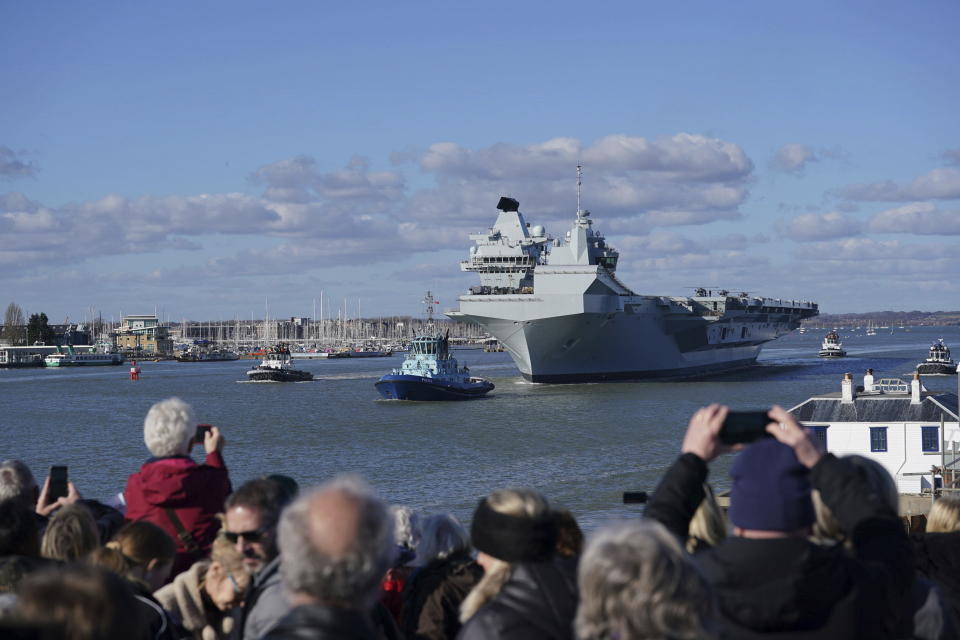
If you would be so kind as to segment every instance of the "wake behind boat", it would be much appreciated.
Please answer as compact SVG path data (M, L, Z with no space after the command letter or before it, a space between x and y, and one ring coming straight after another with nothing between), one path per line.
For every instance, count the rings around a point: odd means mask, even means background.
M939 340L931 345L927 359L916 366L917 373L924 375L952 375L957 373L957 365L951 357L951 353L949 349L945 344L941 337Z
M292 382L309 381L313 379L313 374L306 371L298 370L293 368L293 359L290 351L286 344L280 343L273 347L268 347L263 360L259 365L246 372L249 381Z

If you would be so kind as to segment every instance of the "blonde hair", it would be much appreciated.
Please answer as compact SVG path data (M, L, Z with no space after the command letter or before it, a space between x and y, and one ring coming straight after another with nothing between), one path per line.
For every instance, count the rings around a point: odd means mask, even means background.
M686 546L687 551L692 553L695 549L697 540L701 540L711 546L716 546L727 536L727 529L725 517L717 501L711 486L705 483L703 486L705 495L689 524Z
M940 497L932 506L928 516L926 530L928 533L960 531L960 499L949 497Z
M512 564L491 556L491 561L479 583L470 591L460 607L460 622L465 623L485 604L497 596L505 583L509 580L512 570ZM495 491L486 498L486 502L493 510L506 515L532 518L540 518L550 511L550 507L545 497L532 489L505 489Z
M245 588L245 581L249 582L249 572L244 562L244 557L242 553L222 535L220 535L214 540L209 558L211 562L216 562L230 575L236 579L241 588Z
M68 504L57 511L50 520L44 533L41 545L41 556L48 558L65 561L72 561L84 558L100 546L99 533L93 517L87 508L80 504Z

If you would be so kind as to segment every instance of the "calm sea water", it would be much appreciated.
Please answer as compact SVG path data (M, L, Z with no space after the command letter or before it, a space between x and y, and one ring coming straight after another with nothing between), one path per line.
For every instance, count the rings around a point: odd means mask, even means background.
M635 515L640 507L620 504L623 490L650 490L677 454L689 415L699 407L717 401L739 409L761 409L777 403L789 408L816 393L838 390L843 373L852 372L859 381L868 367L879 377L908 377L917 361L925 359L930 342L941 336L960 356L960 327L881 330L876 337L849 329L839 331L850 357L830 362L815 357L825 330L792 335L767 345L757 368L704 381L552 385L524 382L507 354L458 349L454 355L473 372L495 381L496 389L487 399L449 403L381 402L373 385L378 377L403 360L401 354L388 359L298 361L317 378L305 384L243 383L250 361L219 363L143 362L140 381L127 380L127 366L84 369L0 369L0 458L21 458L42 478L51 464L68 464L70 477L85 496L104 499L123 489L127 477L149 457L142 439L142 419L153 402L175 395L195 405L199 420L220 425L227 439L225 457L235 485L264 473L286 473L308 487L345 470L363 475L387 500L431 512L448 510L467 522L478 498L499 487L530 486L542 491L553 503L569 507L588 530L608 519ZM956 391L957 376L924 378L927 388ZM724 488L730 460L724 457L713 464L712 481Z

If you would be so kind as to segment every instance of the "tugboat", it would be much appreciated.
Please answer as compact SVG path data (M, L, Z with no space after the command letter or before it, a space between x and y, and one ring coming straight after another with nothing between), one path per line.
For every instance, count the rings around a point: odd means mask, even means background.
M927 359L916 366L917 373L924 375L951 375L957 372L956 363L952 360L950 350L945 344L942 338L931 345Z
M818 354L819 357L828 358L834 358L843 357L847 355L845 350L843 350L839 335L836 330L832 330L825 335L821 348Z
M309 381L313 379L313 374L306 371L298 370L293 368L293 359L287 344L280 343L275 346L267 348L263 361L257 366L246 372L250 381L293 382Z
M411 343L409 351L401 367L381 377L375 386L384 399L425 401L448 400L462 400L483 397L496 386L488 380L470 375L468 367L460 367L457 360L449 354L449 329L446 335L434 334L415 337ZM427 305L428 327L433 330L432 316L434 300L429 291L424 301Z

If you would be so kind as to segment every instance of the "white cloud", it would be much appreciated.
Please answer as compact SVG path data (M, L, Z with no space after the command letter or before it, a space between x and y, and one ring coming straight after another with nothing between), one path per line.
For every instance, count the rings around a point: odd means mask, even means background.
M911 201L937 199L953 199L960 198L960 168L945 167L934 169L923 175L916 178L908 185L899 185L889 180L871 183L849 185L838 190L837 194L848 199L864 201Z
M960 210L954 210L948 211L940 209L934 204L929 202L914 203L883 211L875 215L869 222L868 230L879 233L905 233L923 235L960 235Z
M836 238L855 236L861 234L863 230L863 223L858 219L839 212L830 212L826 213L815 213L800 215L779 224L778 228L784 236L799 242L808 242L826 240Z
M820 161L815 151L809 145L794 143L790 143L782 146L776 153L772 162L774 168L781 171L791 173L800 174L808 163Z
M571 138L558 138L531 145L498 144L474 150L451 143L439 143L418 154L407 152L433 182L408 194L404 176L397 171L373 171L367 159L357 156L337 170L322 171L316 158L303 155L265 164L249 177L264 190L260 196L238 193L128 197L112 194L93 200L52 209L14 192L0 196L0 230L16 234L16 242L4 247L0 262L6 273L77 263L106 256L167 251L197 251L210 235L244 236L243 249L232 255L218 252L202 265L193 264L185 271L160 264L155 277L240 278L283 273L294 274L362 257L365 263L388 262L447 247L468 247L467 234L488 227L496 217L495 203L502 194L519 198L528 221L545 225L558 238L567 230L576 210L575 163L584 161L583 206L594 209L599 228L636 237L654 228L704 224L740 218L753 163L735 143L696 135L681 134L656 140L616 135L586 146ZM645 247L674 255L693 245L676 234L660 233L647 238Z
M625 254L639 256L648 254L659 257L668 255L697 254L708 252L701 244L680 234L670 231L656 231L648 235L627 237L620 240L617 247Z
M954 247L943 243L929 244L910 244L895 240L881 240L860 237L862 238L849 238L806 245L801 249L797 249L793 254L798 260L824 262L834 261L855 263L871 262L870 269L876 268L876 262L917 261L922 268L922 262L930 262L929 268L933 272L935 262L939 260L956 261L960 260Z

